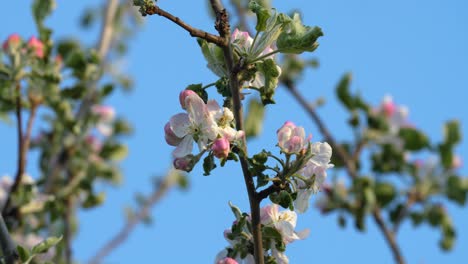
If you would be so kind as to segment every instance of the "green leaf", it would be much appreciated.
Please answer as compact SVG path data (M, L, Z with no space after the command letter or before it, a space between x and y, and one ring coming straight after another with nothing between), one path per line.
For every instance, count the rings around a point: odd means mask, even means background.
M452 167L453 159L452 145L448 144L442 144L438 146L438 147L440 158L441 161L443 166L447 169Z
M225 77L223 77L216 81L215 86L217 89L217 91L221 96L226 97L232 97L231 90L229 84L229 78Z
M231 202L229 200L229 203L228 203L233 213L237 220L239 220L241 218L242 214L241 210Z
M274 193L270 195L270 199L272 202L281 206L284 208L289 208L293 207L293 199L290 193L284 190L282 190L278 193Z
M249 101L248 106L248 111L245 120L245 129L244 129L246 137L249 138L257 136L261 133L263 125L264 114L265 110L264 106L261 103L254 99L253 99Z
M266 23L267 27L264 32L262 32L258 35L253 47L252 47L250 52L248 56L248 60L251 61L256 59L260 56L266 54L263 54L267 49L272 47L272 46L279 36L283 31L285 26L289 23L291 19L287 16L283 14L279 14L275 11L268 19Z
M424 148L429 147L429 141L426 135L419 131L413 128L400 128L399 134L400 138L402 138L404 142L404 147L406 150L415 151L420 150Z
M206 176L210 175L210 173L216 166L215 162L214 157L211 153L210 155L206 156L203 162L204 176Z
M128 154L128 147L125 145L118 145L112 152L110 156L110 160L111 159L115 161L120 161L124 159Z
M258 32L265 31L267 27L267 21L270 17L271 15L270 11L261 5L254 1L250 1L248 5L248 7L251 11L255 13L257 18L257 23L255 28Z
M54 0L35 0L32 5L33 15L36 23L41 24L43 24L43 20L49 15L50 15L55 8L56 4Z
M262 62L257 63L257 67L260 74L263 75L265 81L264 86L260 88L260 94L262 102L265 105L270 104L274 104L275 102L273 98L276 88L278 85L279 77L281 73L280 69L272 59L267 59Z
M341 79L336 87L336 91L338 98L345 107L349 109L353 109L354 108L353 99L351 95L349 90L351 79L352 77L350 73L346 73Z
M186 90L191 90L195 92L205 103L206 104L208 100L208 94L203 88L202 84L200 83L198 84L191 84L186 87Z
M435 227L436 226L441 225L443 218L444 220L445 214L445 213L442 207L438 205L436 205L430 207L427 212L427 220L430 225Z
M301 21L299 14L295 13L293 16L292 20L289 24L289 27L281 33L278 37L276 44L278 49L283 53L290 53L299 54L306 51L313 52L318 46L317 39L323 35L321 28L317 27L304 26Z
M87 209L89 208L93 208L100 205L105 202L106 197L106 193L102 192L101 192L96 195L92 193L88 194L88 195L82 204L82 207Z
M460 142L462 137L460 131L460 126L458 121L457 120L453 120L447 122L444 127L444 133L445 143L450 145L454 145Z
M378 202L381 207L384 207L391 203L396 196L396 191L395 187L391 184L390 183L378 182L375 186L375 194Z
M282 240L282 236L281 234L276 228L268 226L263 226L262 229L262 233L265 239L266 238L270 238L275 240Z
M62 236L58 237L50 237L40 243L36 245L32 248L32 254L39 254L47 252L50 248L55 246L56 245L62 240Z
M26 262L30 257L30 252L28 250L23 247L19 245L17 245L17 250L20 258L22 262Z
M464 187L461 178L455 175L452 175L448 177L447 182L446 192L447 198L453 201L462 206L465 204L467 196L467 191Z
M212 43L209 43L205 40L201 39L197 39L199 46L201 47L202 53L208 63L207 66L211 71L217 75L217 76L222 77L228 76L227 70L225 67L225 62L223 52L221 48L220 48L216 45Z

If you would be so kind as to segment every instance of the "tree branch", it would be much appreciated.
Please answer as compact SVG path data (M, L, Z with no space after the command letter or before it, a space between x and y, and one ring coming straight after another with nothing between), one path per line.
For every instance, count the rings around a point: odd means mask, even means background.
M89 264L96 264L101 263L101 261L126 240L137 225L149 216L151 208L160 201L160 200L169 190L174 184L169 173L158 185L153 192L146 202L133 217L129 217L121 230L99 249L98 249L96 254L90 259Z
M19 256L16 250L16 246L14 242L11 238L11 236L10 236L2 215L0 213L0 244L3 256L0 259L1 263L5 263L9 264L14 263L19 257Z
M234 115L236 123L236 130L243 130L243 114L240 90L241 86L238 77L239 70L242 65L235 65L233 58L232 49L230 42L230 27L227 13L219 0L210 0L211 5L216 15L216 20L215 27L223 39L223 43L229 43L226 45L220 46L222 49L228 71L230 75L229 80L232 95ZM253 178L249 171L247 158L248 154L245 139L244 140L244 148L239 156L244 179L248 195L251 212L251 219L254 250L254 258L256 264L264 264L264 257L260 218L260 200L257 195Z
M21 90L19 82L16 88L17 92L16 105L17 105L16 109L18 141L18 160L17 171L14 182L11 188L8 196L2 210L2 215L9 215L10 211L12 196L17 190L22 181L23 176L27 162L27 156L29 149L33 123L34 123L36 115L38 104L37 102L31 102L31 108L30 115L27 122L26 134L24 135L22 124L22 113Z
M355 166L355 162L341 145L339 145L316 112L312 105L308 103L306 99L298 92L294 84L290 79L282 82L287 89L306 111L318 127L327 142L329 142L332 148L336 153L336 154L343 162L347 173L353 180L359 177ZM391 250L396 263L402 264L406 263L397 244L393 233L386 225L384 221L379 207L375 206L372 211L372 215L377 225L383 234Z
M101 60L101 67L105 64L104 61L109 51L112 40L114 37L114 22L119 1L117 0L108 0L106 7L103 24L101 30L98 41L96 45L97 51ZM55 157L52 157L49 167L51 169L44 185L45 193L49 193L52 191L53 183L58 173L65 165L67 159L66 149L62 148ZM90 88L87 92L83 100L79 106L75 118L78 122L87 114L94 102L97 85L97 80L89 86Z
M390 248L396 263L402 264L406 263L402 255L395 239L395 235L386 225L382 217L380 210L380 208L376 206L373 211L372 214L375 221L377 225L383 234Z
M146 10L147 15L153 15L155 14L163 17L173 22L187 31L192 37L196 37L204 39L209 42L213 43L219 46L225 46L224 40L220 37L209 33L200 29L195 28L185 22L179 18L162 9L155 5L149 6Z

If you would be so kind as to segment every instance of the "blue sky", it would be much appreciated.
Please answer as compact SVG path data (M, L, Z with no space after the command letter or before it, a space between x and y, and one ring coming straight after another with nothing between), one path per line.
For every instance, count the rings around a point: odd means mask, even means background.
M325 34L316 53L304 56L320 59L320 69L308 71L298 87L311 100L322 96L328 103L318 111L338 139L347 139L351 134L345 125L346 113L334 98L334 86L344 72L353 72L353 89L377 105L385 94L391 94L397 103L409 106L411 121L434 139L442 138L442 125L445 120L456 118L464 125L468 123L468 111L466 107L468 83L468 3L464 1L406 1L292 0L288 1L274 1L274 6L283 12L301 8L305 24L321 26ZM150 176L164 173L169 166L171 148L163 141L163 126L172 115L179 112L178 93L190 83L212 83L216 78L206 67L195 40L184 31L159 17L145 17L145 26L130 43L130 51L123 66L136 80L135 90L130 94L117 93L108 103L116 106L118 114L132 121L136 132L127 141L131 155L121 164L126 176L123 185L117 188L103 187L108 193L106 205L99 209L80 212L80 229L74 249L77 260L86 261L95 250L120 228L123 222L123 207L132 203L135 192L151 191ZM239 167L235 165L216 170L211 177L203 177L199 167L190 176L191 188L188 192L173 191L153 209L154 223L151 227L139 226L126 243L107 258L106 263L174 263L211 263L216 253L226 245L221 232L229 226L233 218L227 203L231 201L248 211L247 197ZM367 233L357 233L350 225L342 230L336 226L336 215L322 216L314 209L298 219L299 229L310 228L311 234L306 240L295 243L289 247L287 253L292 263L355 263L394 263L382 236L369 217ZM408 263L461 263L468 258L468 229L466 225L468 211L455 206L448 206L459 235L453 251L449 254L441 252L437 245L439 232L424 226L415 230L409 223L404 224L398 236L398 240ZM315 141L321 139L317 129L289 94L279 88L277 95L277 105L268 106L262 137L251 142L250 153L275 146L275 131L285 121L290 119L312 133ZM97 31L84 32L77 29L79 11L97 1L59 1L56 13L46 22L55 29L54 37L70 35L81 38L88 44L95 43ZM30 1L6 1L0 10L0 39L5 39L11 32L18 32L26 38L35 33L35 28L28 12ZM214 32L212 21L208 15L206 1L159 0L160 6L199 28ZM13 127L0 123L0 174L13 174L15 170L15 132ZM468 145L464 141L457 151L467 161ZM32 156L27 170L34 175L37 170ZM466 164L461 171L467 175Z

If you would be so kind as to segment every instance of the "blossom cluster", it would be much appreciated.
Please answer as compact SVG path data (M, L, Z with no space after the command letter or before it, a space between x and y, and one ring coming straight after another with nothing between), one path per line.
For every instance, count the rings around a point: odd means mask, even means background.
M302 213L306 211L309 205L309 200L311 195L319 191L327 176L327 169L335 167L330 162L332 154L332 148L327 142L310 142L311 136L306 138L304 128L296 125L292 121L288 121L277 131L278 145L282 152L288 155L294 154L299 155L304 155L310 149L310 157L303 163L305 163L296 174L292 182L297 192L297 197L295 201L295 210Z
M308 229L298 232L295 231L297 219L297 215L294 211L288 210L280 211L278 205L274 204L272 205L268 205L260 209L260 219L261 223L264 228L273 228L281 237L281 244L274 240L271 240L268 246L271 255L275 260L277 264L285 264L289 263L289 259L284 253L284 246L298 240L304 239L310 234ZM233 256L233 249L243 247L242 243L249 242L253 242L251 233L248 227L244 225L242 232L242 236L233 236L233 228L225 230L224 235L230 246L218 253L215 260L215 264L236 264L238 263L251 264L255 263L254 259L252 254L236 254ZM233 223L235 226L240 219ZM246 221L250 221L249 216Z
M11 54L15 53L20 48L22 52L26 52L28 49L35 57L39 58L43 58L45 54L44 47L44 45L40 40L33 36L29 38L29 39L26 43L26 49L22 47L24 42L23 41L21 37L17 34L12 34L6 39L2 45L4 52Z
M222 159L227 158L231 150L231 146L243 144L245 136L244 131L239 131L233 128L234 115L230 109L225 107L221 108L215 100L209 100L206 104L198 94L191 90L185 90L180 93L180 103L182 108L186 110L186 113L179 113L171 117L169 122L164 126L165 139L168 144L176 147L173 152L174 162L175 168L186 171L190 171L197 159L192 153L193 149L193 142L197 143L199 150L199 156L209 150L215 157Z

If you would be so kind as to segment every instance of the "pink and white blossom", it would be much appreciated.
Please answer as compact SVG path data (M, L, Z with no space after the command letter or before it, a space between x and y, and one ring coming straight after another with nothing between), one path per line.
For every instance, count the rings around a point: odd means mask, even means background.
M305 132L303 127L296 126L293 122L287 120L283 125L277 132L278 144L282 152L289 154L300 154L307 146L309 142L305 137Z
M206 149L209 142L215 140L218 134L218 126L211 116L206 105L200 97L195 93L193 94L188 94L185 99L186 109L187 113L180 113L173 116L170 120L170 129L176 137L182 139L173 152L173 157L183 157L192 153L193 145L193 141L197 142L200 150L201 151Z
M22 40L19 34L15 33L13 33L6 39L2 45L3 50L6 52L13 50L20 46Z
M44 56L44 44L40 40L33 36L28 40L27 45L33 52L34 55L38 58L43 58Z
M114 121L115 117L115 110L112 106L100 105L94 105L91 109L92 113L98 118L98 122L96 126L97 130L104 136L108 136L112 135L113 131L112 122Z
M335 167L330 162L332 154L332 148L328 143L316 142L311 144L311 151L313 155L307 162L303 169L298 172L305 181L296 177L296 187L298 190L298 195L295 201L295 208L298 212L302 213L306 211L309 205L310 196L320 190L327 176L327 169Z
M217 264L238 264L238 262L236 260L229 257L226 257L222 259L217 262Z
M272 204L261 208L260 215L260 219L262 224L266 226L271 226L278 230L281 235L282 235L283 241L286 244L299 240L303 239L308 236L309 232L308 228L297 233L295 230L297 219L297 214L293 211L289 210L279 211L279 208L277 204Z

